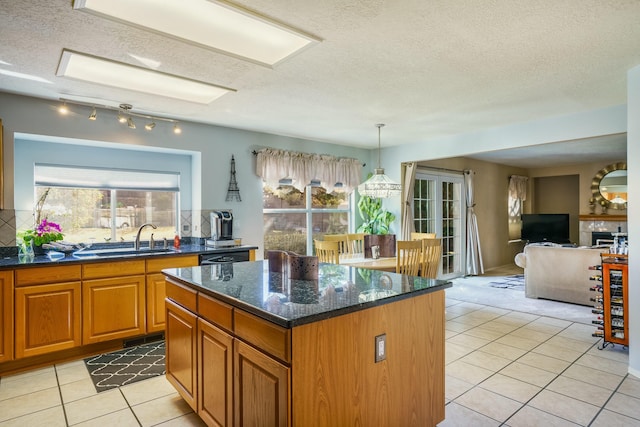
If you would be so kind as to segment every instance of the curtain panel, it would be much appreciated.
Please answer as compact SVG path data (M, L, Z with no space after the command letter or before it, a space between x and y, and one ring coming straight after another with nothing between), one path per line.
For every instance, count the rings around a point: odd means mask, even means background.
M358 159L350 158L340 158L328 155L294 152L269 148L265 148L257 152L256 173L266 184L273 188L278 188L282 179L291 179L291 185L302 192L305 187L312 182L317 182L329 192L338 191L352 192L361 182L362 170L362 164Z
M417 164L414 162L408 162L401 165L403 181L402 182L402 200L401 213L402 217L401 230L401 235L403 240L410 240L411 232L415 231L414 217L413 212L413 202Z
M484 273L477 217L474 210L475 204L475 192L474 183L475 171L471 170L464 170L465 195L467 211L466 220L467 218L467 231L466 235L467 239L466 252L466 275L478 275Z

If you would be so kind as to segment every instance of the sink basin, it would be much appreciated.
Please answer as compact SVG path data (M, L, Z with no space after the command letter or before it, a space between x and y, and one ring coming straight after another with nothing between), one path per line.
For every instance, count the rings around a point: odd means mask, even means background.
M152 249L148 248L143 248L136 250L133 248L111 248L107 249L86 249L77 251L72 254L75 258L118 257L128 256L149 255L169 253L175 252L175 249L171 248L156 248Z

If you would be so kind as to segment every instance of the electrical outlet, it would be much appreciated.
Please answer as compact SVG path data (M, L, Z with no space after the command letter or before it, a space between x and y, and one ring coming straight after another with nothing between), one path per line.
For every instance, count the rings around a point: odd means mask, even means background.
M386 359L386 334L382 334L375 337L375 362L377 363L382 361Z

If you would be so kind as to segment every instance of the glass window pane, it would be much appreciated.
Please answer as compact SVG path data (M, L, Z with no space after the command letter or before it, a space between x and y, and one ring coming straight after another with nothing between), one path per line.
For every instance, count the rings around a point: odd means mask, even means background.
M150 222L158 227L144 236L142 240L149 240L152 231L156 241L166 238L172 241L177 229L177 221L176 214L178 193L171 191L123 191L77 188L36 187L36 200L40 201L40 220L46 218L61 225L66 241L77 243L134 241L138 226ZM112 215L112 204L115 204L115 216Z
M345 212L324 212L320 213L312 213L312 219L313 229L312 231L313 239L321 239L324 234L344 234L348 233L348 214Z
M264 223L264 249L265 253L270 250L283 250L292 251L299 254L306 254L307 240L306 217L306 213L263 213Z
M301 209L305 208L305 195L293 187L286 185L281 186L274 189L264 184L263 189L263 209Z
M311 188L312 202L312 208L317 209L348 209L349 205L348 194L344 193L327 193L325 189L321 187L306 187Z

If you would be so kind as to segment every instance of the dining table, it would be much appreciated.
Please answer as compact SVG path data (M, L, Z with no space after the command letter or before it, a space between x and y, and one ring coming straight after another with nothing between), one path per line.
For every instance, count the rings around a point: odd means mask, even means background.
M352 254L341 254L339 257L340 264L346 265L359 268L364 268L383 271L392 272L396 272L396 257L365 258L364 253L354 253Z

